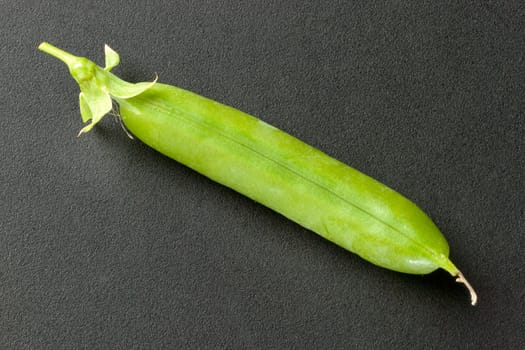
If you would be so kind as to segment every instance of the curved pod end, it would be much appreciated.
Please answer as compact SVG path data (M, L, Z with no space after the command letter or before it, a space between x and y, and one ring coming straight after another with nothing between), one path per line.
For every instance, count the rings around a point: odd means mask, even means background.
M471 300L471 305L476 305L477 303L478 298L476 293L474 289L470 284L468 281L460 271L458 271L458 272L455 277L456 277L456 282L464 284L465 286L468 290L470 294Z

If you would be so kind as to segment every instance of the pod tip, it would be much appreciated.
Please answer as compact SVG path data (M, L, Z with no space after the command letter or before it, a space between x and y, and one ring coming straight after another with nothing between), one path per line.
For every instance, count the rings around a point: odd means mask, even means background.
M470 294L471 300L471 305L476 305L477 303L478 298L476 292L464 276L459 270L458 272L455 277L456 277L456 282L464 284L465 286L468 290Z

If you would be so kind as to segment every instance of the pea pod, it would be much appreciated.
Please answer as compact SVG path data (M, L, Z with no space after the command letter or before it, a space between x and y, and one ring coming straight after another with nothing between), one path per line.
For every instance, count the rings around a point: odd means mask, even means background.
M414 274L427 274L439 268L446 270L469 289L472 305L476 305L477 297L472 287L449 258L449 247L443 235L429 217L413 203L395 191L353 168L348 166L276 128L248 114L185 90L156 82L128 83L112 74L110 70L120 62L118 54L105 45L106 63L104 69L86 58L72 55L47 43L41 43L39 49L63 61L80 87L79 103L82 120L89 123L79 133L87 132L112 110L112 99L118 103L121 121L132 135L163 154L182 163L215 181L233 189L266 206L376 265L399 272Z

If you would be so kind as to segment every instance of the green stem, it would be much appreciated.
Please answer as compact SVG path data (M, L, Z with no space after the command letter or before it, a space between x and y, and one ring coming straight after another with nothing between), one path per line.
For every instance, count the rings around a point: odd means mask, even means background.
M67 65L70 66L77 60L78 60L78 57L73 55L54 46L53 45L46 42L44 42L39 45L38 49L62 61Z

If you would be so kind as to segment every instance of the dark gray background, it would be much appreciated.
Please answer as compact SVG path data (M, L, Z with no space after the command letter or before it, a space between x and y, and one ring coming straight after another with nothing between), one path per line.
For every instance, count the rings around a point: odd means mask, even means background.
M523 329L525 307L524 204L525 13L523 1L488 1L460 4L456 1L135 1L38 2L1 0L0 5L0 163L0 349L518 349L525 340ZM373 266L265 208L127 138L113 118L108 116L94 131L79 138L78 88L63 63L36 50L43 40L102 64L105 42L121 54L121 65L114 71L129 82L151 80L156 72L162 82L177 85L239 108L285 130L400 191L427 211L446 235L451 247L451 257L479 292L479 306L470 307L467 292L443 271L422 277L399 274Z

